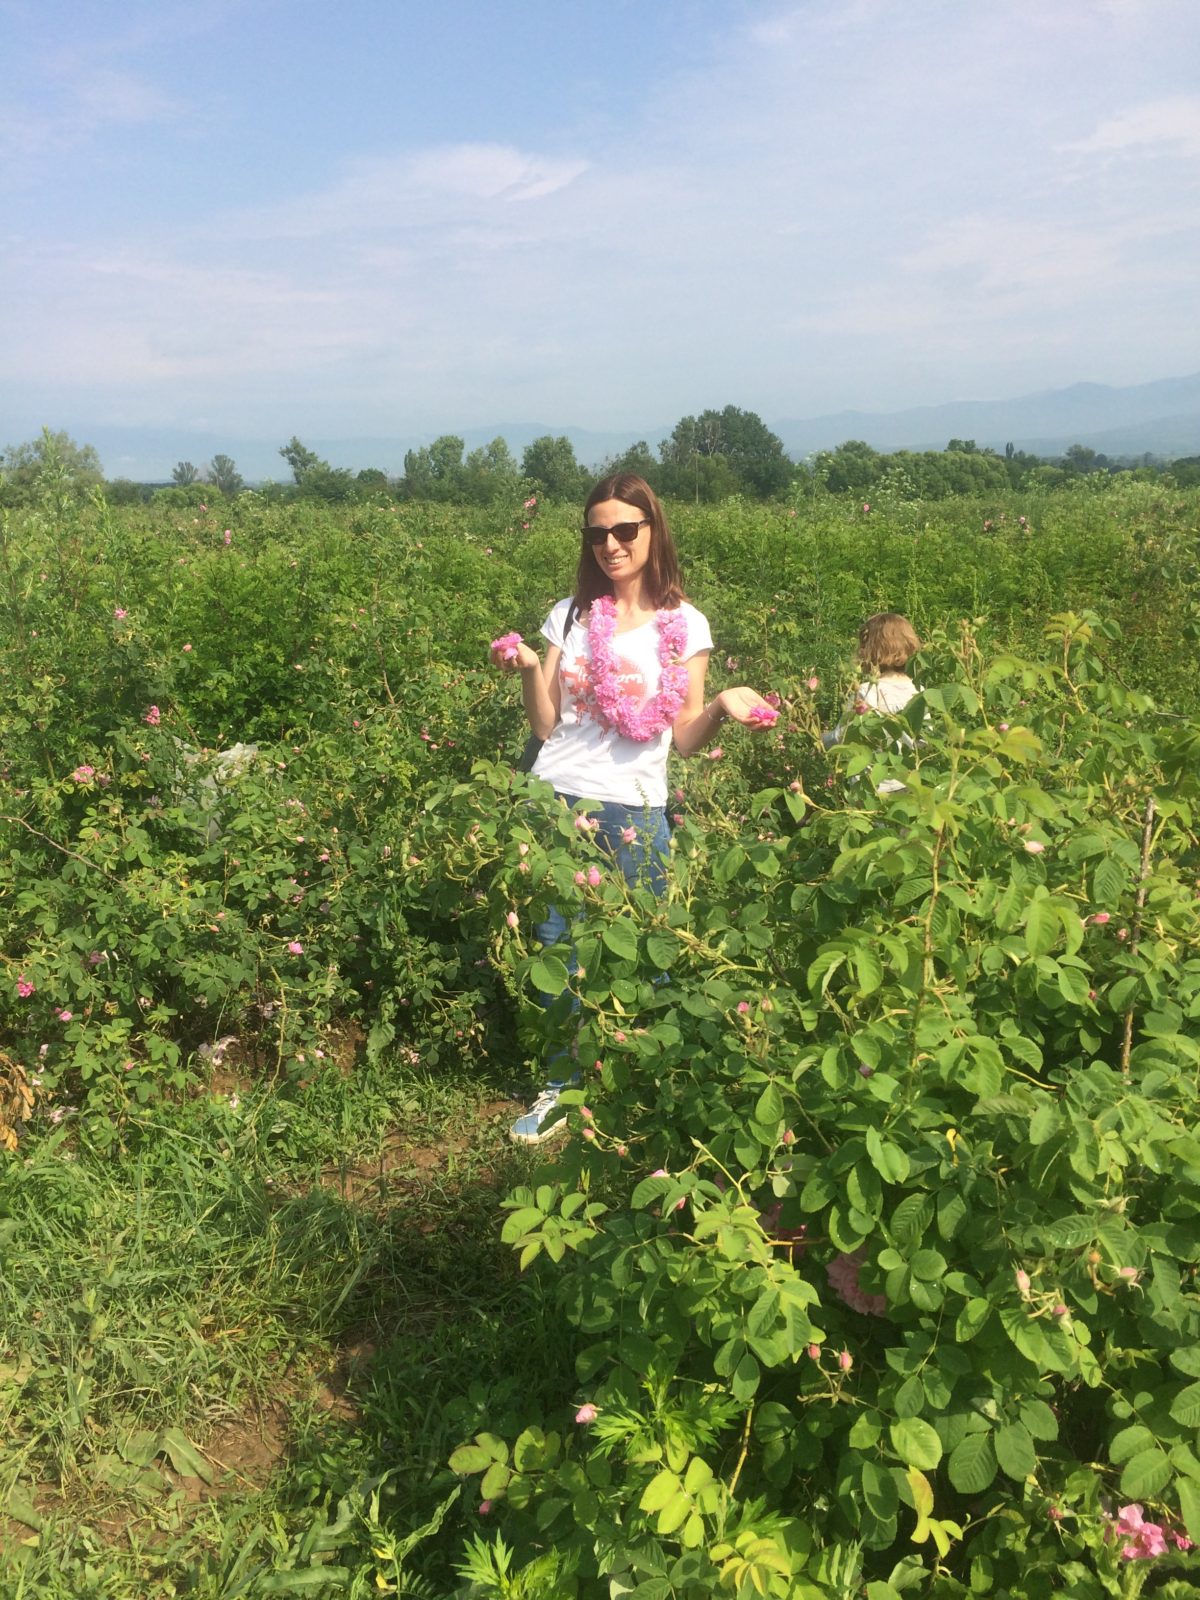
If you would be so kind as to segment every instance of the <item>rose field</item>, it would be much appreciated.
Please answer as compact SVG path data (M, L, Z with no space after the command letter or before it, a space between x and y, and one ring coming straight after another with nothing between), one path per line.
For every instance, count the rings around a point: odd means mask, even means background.
M1102 475L996 500L871 500L805 491L780 504L670 505L689 593L713 625L709 690L744 682L779 698L779 722L674 765L671 883L662 901L625 880L545 786L513 770L525 736L517 684L487 666L489 639L537 628L575 571L578 508L320 503L182 489L135 507L60 498L0 515L0 1595L67 1600L303 1595L638 1600L1194 1597L1200 1569L1200 876L1200 490ZM853 717L844 744L822 749L853 685L856 628L877 609L904 611L925 643L912 671L923 691L898 718ZM582 1076L563 1137L520 1151L506 1129L554 1050L575 1051ZM573 948L542 949L531 934L552 901L573 921ZM567 985L578 1005L537 1003Z

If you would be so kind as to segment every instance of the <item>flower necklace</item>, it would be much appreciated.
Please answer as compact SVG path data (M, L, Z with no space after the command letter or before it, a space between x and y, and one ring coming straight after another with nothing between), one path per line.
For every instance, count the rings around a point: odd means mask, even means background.
M686 699L690 675L681 660L687 641L687 627L680 610L657 610L655 619L659 634L658 657L662 668L659 691L639 709L629 696L622 693L618 680L620 664L612 643L616 630L616 603L611 596L600 596L592 601L588 625L591 660L591 694L601 721L623 736L643 743L655 738L674 723Z

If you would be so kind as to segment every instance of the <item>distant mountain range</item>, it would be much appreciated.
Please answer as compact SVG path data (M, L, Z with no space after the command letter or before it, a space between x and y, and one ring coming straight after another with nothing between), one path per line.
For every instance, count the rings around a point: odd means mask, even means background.
M1002 401L958 401L891 412L846 411L796 420L764 419L796 460L856 438L879 450L942 449L951 438L974 439L979 446L1003 451L1006 444L1037 455L1057 456L1077 442L1113 457L1149 454L1170 458L1200 454L1200 373L1196 374L1127 387L1083 383ZM51 427L65 427L76 441L96 446L108 476L148 481L166 481L177 461L190 460L199 468L219 452L231 456L247 481L285 480L291 475L278 450L294 430L284 423L275 442L169 428L142 429L46 419ZM581 461L594 468L642 438L654 449L675 424L616 431L588 430L558 423L525 422L456 429L469 451L501 435L518 459L528 443L541 435L568 435ZM398 477L406 451L432 442L433 434L404 437L303 438L305 444L336 466L352 468L378 467ZM14 444L38 430L16 431L0 417L0 442Z
M861 439L883 452L901 449L944 449L950 438L973 439L980 446L1003 450L1007 443L1037 455L1060 455L1075 442L1109 455L1153 454L1171 457L1200 453L1200 373L1124 388L1085 383L1003 401L961 401L888 413L850 411L797 421L771 423L790 455L800 458L851 439Z

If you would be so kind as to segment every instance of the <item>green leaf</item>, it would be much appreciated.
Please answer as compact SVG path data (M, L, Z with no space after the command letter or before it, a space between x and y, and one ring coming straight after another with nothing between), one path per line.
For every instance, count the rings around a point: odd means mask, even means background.
M558 995L569 985L570 977L568 969L563 961L555 956L543 953L533 959L530 969L530 978L535 988L541 993L549 995Z
M485 1451L473 1444L465 1444L455 1449L449 1459L449 1465L452 1471L460 1475L466 1475L486 1471L492 1464L493 1458Z
M1200 1381L1187 1386L1176 1395L1170 1406L1170 1414L1173 1419L1189 1428L1200 1427Z
M1052 1441L1057 1439L1059 1434L1058 1420L1050 1406L1044 1400L1032 1399L1021 1403L1019 1410L1019 1418L1036 1440Z
M1103 908L1114 909L1120 900L1125 884L1125 874L1119 865L1110 857L1105 857L1097 863L1093 871L1092 888L1093 900Z
M212 1467L191 1442L177 1429L168 1429L162 1436L161 1450L168 1456L176 1472L183 1476L197 1477L207 1484L213 1481Z
M1172 1470L1166 1453L1156 1447L1140 1452L1131 1458L1122 1472L1120 1483L1121 1492L1127 1500L1140 1501L1155 1497L1172 1478Z
M660 1512L681 1489L681 1483L676 1474L668 1470L661 1470L649 1483L643 1493L639 1502L640 1509L649 1513Z
M995 1478L998 1466L990 1432L984 1431L966 1435L950 1454L947 1465L948 1474L954 1487L962 1493L979 1493L987 1489Z
M1139 1453L1152 1448L1155 1444L1155 1436L1148 1428L1140 1424L1135 1424L1121 1429L1113 1437L1108 1446L1109 1459L1116 1466Z
M1050 900L1034 900L1029 906L1025 920L1025 930L1026 946L1030 956L1035 957L1048 954L1057 941L1061 926L1056 910Z
M259 1593L265 1595L304 1593L315 1593L333 1586L343 1586L351 1579L350 1569L344 1566L321 1565L291 1571L279 1572L256 1578L255 1582Z
M988 1300L979 1297L968 1300L959 1313L956 1324L955 1337L959 1344L968 1342L976 1336L991 1315L992 1307Z
M897 1205L891 1216L890 1227L893 1236L900 1246L911 1246L924 1237L931 1223L933 1215L933 1205L926 1195L913 1193L909 1195ZM870 1134L868 1133L867 1147L870 1151Z
M868 1460L862 1466L862 1484L864 1500L868 1508L879 1521L886 1522L897 1514L899 1499L898 1490L891 1472L876 1462Z
M628 918L619 917L606 924L602 934L603 943L613 954L623 959L636 960L638 952L638 941L637 932L632 922Z
M932 1249L923 1249L915 1252L910 1261L911 1270L915 1278L927 1281L939 1280L945 1274L947 1263L939 1251Z
M1035 1447L1028 1429L1020 1422L1007 1424L996 1430L994 1437L994 1447L997 1460L1003 1471L1019 1483L1036 1472L1037 1460Z
M678 957L679 951L679 941L672 935L668 935L661 932L653 932L646 937L646 951L651 961L659 971L667 971Z
M889 1434L893 1447L900 1458L907 1466L928 1470L936 1468L942 1457L942 1446L939 1436L931 1424L921 1418L904 1418L889 1426Z
M1081 1005L1088 1001L1090 985L1087 976L1079 968L1060 966L1057 975L1058 987L1065 1000L1072 1004Z
M1200 1544L1200 1485L1191 1479L1179 1478L1176 1483L1180 1506L1187 1533L1194 1543Z

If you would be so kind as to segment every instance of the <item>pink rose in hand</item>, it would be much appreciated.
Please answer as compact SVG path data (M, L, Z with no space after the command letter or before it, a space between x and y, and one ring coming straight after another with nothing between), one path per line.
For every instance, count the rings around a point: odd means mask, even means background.
M499 637L491 642L491 650L502 662L515 662L518 654L518 648L522 642L522 637L518 632L513 631Z

